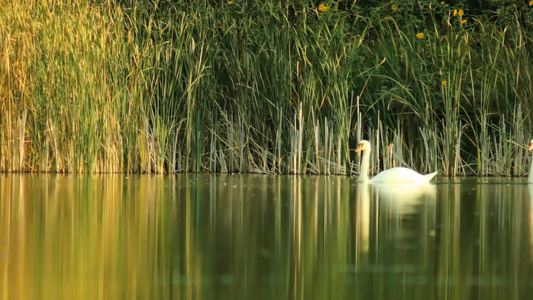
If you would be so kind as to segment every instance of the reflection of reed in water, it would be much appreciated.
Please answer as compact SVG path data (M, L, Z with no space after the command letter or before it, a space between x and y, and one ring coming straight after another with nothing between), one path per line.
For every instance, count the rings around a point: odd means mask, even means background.
M314 176L312 177L295 177L291 194L286 198L293 212L288 221L288 226L285 230L289 230L291 238L288 246L281 242L280 246L287 247L286 255L295 259L289 259L290 271L286 276L287 283L285 295L290 299L309 299L313 298L336 299L345 299L346 276L343 271L346 267L348 257L348 242L350 226L349 219L350 190L349 179L338 177ZM273 299L271 296L266 299Z
M308 176L208 176L190 175L168 176L41 176L16 176L10 181L0 176L0 299L246 299L395 299L401 289L401 299L421 299L430 294L443 299L507 299L505 295L522 295L520 290L531 277L530 263L533 236L526 230L533 226L533 215L530 210L533 192L530 186L528 199L525 185L466 185L456 184L421 187L353 185L344 177Z
M0 258L0 299L162 299L171 294L180 296L195 295L201 296L199 284L175 285L182 278L197 283L202 274L202 256L198 254L194 226L194 201L188 201L193 193L188 190L184 191L183 205L178 208L173 200L176 196L172 177L154 176L113 176L13 175L13 179L0 178L0 195L4 197L0 203L0 243L3 253ZM185 189L189 189L186 184L180 183Z

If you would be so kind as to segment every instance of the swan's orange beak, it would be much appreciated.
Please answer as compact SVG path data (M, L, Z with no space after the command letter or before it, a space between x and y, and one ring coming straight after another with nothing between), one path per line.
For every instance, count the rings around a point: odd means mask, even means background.
M529 151L533 151L533 141L531 141L529 147Z
M361 144L358 144L357 149L356 147L355 152L360 152L361 150L362 152L363 146L362 142ZM531 150L531 145L530 148Z

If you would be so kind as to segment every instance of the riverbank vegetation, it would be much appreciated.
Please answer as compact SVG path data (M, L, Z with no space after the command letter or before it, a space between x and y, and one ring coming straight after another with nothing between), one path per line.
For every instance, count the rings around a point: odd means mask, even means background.
M373 142L372 173L393 166L409 166L421 172L439 170L445 175L524 176L528 158L525 144L533 133L533 2L498 0L465 2L461 1L224 1L94 1L0 0L0 172L149 173L200 172L252 172L290 174L356 174L359 158L352 149L362 137Z

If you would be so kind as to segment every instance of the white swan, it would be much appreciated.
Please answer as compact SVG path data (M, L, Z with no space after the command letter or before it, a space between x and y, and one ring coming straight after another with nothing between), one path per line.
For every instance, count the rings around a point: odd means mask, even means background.
M533 183L533 159L531 162L531 167L529 169L529 177L527 178L527 182L529 183ZM533 151L533 141L532 139L529 143L529 151Z
M382 171L371 179L368 178L369 164L369 157L371 149L370 143L363 139L358 145L355 151L358 152L363 151L362 163L358 179L358 182L381 183L391 183L414 184L426 184L439 172L435 172L425 175L420 174L413 170L402 167L397 167Z

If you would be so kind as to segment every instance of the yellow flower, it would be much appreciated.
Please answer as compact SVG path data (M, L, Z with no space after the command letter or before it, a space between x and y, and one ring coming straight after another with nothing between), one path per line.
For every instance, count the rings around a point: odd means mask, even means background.
M467 21L467 19L463 19L462 21L461 19L461 24L465 24Z
M458 14L460 17L464 15L464 11L462 9L458 11Z
M420 39L424 37L424 33L420 33L422 32L418 33L415 35L418 39Z
M446 82L448 81L445 80L441 81L441 83L442 85L446 85L448 83Z
M322 12L326 12L327 11L329 7L324 5L324 4L321 3L318 8L318 10Z
M453 13L453 16L456 16L457 14L457 10L455 9Z
M445 1L441 1L440 4L445 4Z
M231 5L235 2L232 1L228 1L227 4L229 5Z
M391 8L394 12L395 11L399 8L399 6L394 4L391 6Z
M530 7L533 6L533 1L529 1L529 5Z

